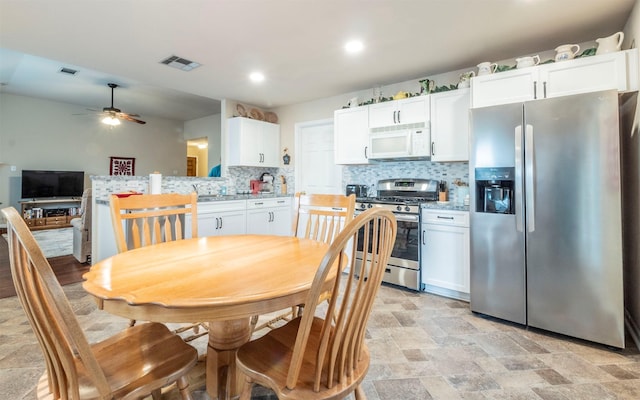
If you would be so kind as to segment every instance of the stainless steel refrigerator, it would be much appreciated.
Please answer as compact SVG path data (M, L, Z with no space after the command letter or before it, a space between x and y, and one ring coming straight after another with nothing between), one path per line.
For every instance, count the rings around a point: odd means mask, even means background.
M474 109L471 113L470 161L471 311L534 327L620 348L624 348L624 328L622 231L618 94L615 90Z

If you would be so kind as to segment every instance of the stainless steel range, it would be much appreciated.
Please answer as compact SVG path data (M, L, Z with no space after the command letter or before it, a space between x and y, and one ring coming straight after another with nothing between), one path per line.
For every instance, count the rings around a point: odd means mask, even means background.
M377 197L356 198L356 215L369 208L378 207L384 208L393 212L397 220L398 226L396 242L384 274L383 282L405 287L414 290L419 290L420 276L420 204L431 201L436 201L438 194L438 181L423 179L388 179L377 181ZM360 267L363 257L363 249L358 247L356 255L356 270Z

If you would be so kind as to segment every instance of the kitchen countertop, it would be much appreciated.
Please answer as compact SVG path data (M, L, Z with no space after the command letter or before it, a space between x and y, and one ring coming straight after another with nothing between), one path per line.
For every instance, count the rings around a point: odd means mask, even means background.
M440 202L435 202L421 203L421 209L439 210L460 211L469 212L469 205L458 205L454 202L450 201L445 204Z
M261 193L257 194L245 194L223 195L200 195L198 198L198 202L213 202L217 201L240 200L248 200L265 199L276 198L289 197L293 197L293 194L269 193Z
M198 198L198 202L216 202L220 201L243 200L247 200L268 199L272 198L293 197L293 194L262 193L257 194L245 194L223 195L200 195ZM109 200L96 200L96 204L109 205Z

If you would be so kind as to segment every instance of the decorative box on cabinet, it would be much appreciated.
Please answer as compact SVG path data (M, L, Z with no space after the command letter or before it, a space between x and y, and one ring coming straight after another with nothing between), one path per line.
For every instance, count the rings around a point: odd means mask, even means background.
M471 83L472 108L518 102L546 98L604 90L615 89L621 92L629 91L638 89L638 49L623 51L553 63L481 76L472 78Z
M369 108L366 106L336 110L334 113L334 155L336 164L369 164L367 153L369 140Z
M470 98L470 89L460 89L449 91L430 95L431 113L431 161L441 162L458 161L468 161L469 157L469 120Z
M229 166L279 167L280 163L279 157L280 145L280 125L241 117L237 117L228 119L226 147L227 161Z

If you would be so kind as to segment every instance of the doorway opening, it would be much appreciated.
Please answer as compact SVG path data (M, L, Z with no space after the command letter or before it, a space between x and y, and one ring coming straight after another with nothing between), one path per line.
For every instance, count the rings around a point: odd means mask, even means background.
M208 177L208 137L204 137L199 139L187 140L187 153L186 157L187 169L187 176Z

